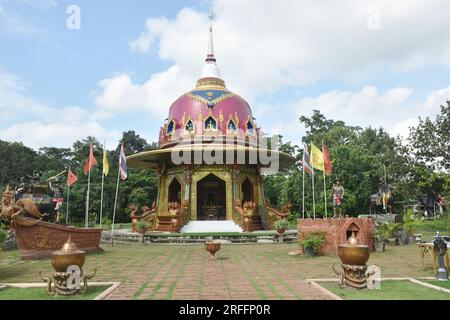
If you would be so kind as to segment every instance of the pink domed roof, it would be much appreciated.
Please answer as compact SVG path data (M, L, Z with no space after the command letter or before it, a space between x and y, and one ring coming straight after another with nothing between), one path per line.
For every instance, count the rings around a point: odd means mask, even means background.
M220 79L216 78L203 78L198 81L196 88L180 97L171 105L166 125L161 129L160 136L160 143L163 145L168 142L173 142L181 137L188 135L193 136L201 136L207 131L213 131L225 136L232 134L241 135L256 134L257 130L250 106L244 99L226 89L224 82Z
M216 60L214 55L212 33L212 17L210 14L209 42L207 56L202 71L201 79L197 81L195 89L183 95L172 104L169 111L169 115L164 125L160 130L159 138L159 142L162 147L167 147L173 144L189 138L199 139L206 136L225 137L227 142L231 137L233 141L237 140L252 143L257 143L260 131L256 126L250 107L246 101L239 96L227 90L224 82L220 77L220 73L216 64Z

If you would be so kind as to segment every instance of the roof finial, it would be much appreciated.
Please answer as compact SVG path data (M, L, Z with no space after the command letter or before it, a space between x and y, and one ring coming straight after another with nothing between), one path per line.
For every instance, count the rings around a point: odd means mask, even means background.
M205 61L208 63L215 63L216 61L214 54L213 41L213 33L212 31L213 15L211 10L209 13L209 39L207 56Z
M220 73L219 69L216 64L216 59L214 54L212 29L213 15L211 11L209 13L209 38L208 49L206 58L205 63L202 68L201 76L202 80L204 78L213 78L220 79Z

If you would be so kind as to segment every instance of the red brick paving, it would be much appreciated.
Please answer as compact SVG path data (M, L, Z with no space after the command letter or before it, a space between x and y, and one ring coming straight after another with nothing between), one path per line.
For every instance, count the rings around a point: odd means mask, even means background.
M333 256L324 256L313 258L302 256L288 256L289 252L297 248L296 244L268 244L224 245L213 260L201 245L138 245L134 244L110 246L105 244L103 253L87 255L84 271L89 272L94 268L98 269L95 281L122 281L121 286L110 295L108 299L218 299L228 300L241 299L331 299L305 280L311 278L326 278L335 277L330 267L334 263L338 263L338 258ZM388 247L388 252L372 254L368 264L378 264L381 268L383 277L432 276L431 258L426 260L427 268L423 271L418 249L415 245L400 247ZM52 270L49 260L29 261L21 261L17 252L3 252L2 261L0 265L0 282L40 282L39 271L49 275Z

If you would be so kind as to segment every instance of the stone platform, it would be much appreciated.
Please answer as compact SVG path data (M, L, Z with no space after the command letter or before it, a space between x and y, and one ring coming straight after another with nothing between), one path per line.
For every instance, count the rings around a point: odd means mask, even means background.
M142 234L133 232L129 229L118 229L114 231L114 243L141 243L148 244L152 243L157 244L201 244L210 239L211 238L218 240L224 241L224 243L297 243L297 230L286 230L283 236L279 236L274 230L269 230L250 232L209 232L187 233L152 232L147 232L142 240ZM111 231L103 231L102 236L102 242L107 243L111 243Z
M226 220L224 221L191 221L187 224L181 229L181 233L207 233L228 232L243 232L242 228L232 221L230 220Z

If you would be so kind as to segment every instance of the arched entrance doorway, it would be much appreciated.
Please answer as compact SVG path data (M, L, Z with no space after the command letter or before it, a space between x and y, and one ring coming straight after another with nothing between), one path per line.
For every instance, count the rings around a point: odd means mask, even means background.
M253 185L248 177L243 181L241 188L242 186L242 202L249 202L254 201L254 190Z
M181 185L177 178L175 176L169 185L168 192L168 201L171 202L177 202L181 203Z
M209 174L197 183L197 220L226 220L226 183L222 180L213 174Z

